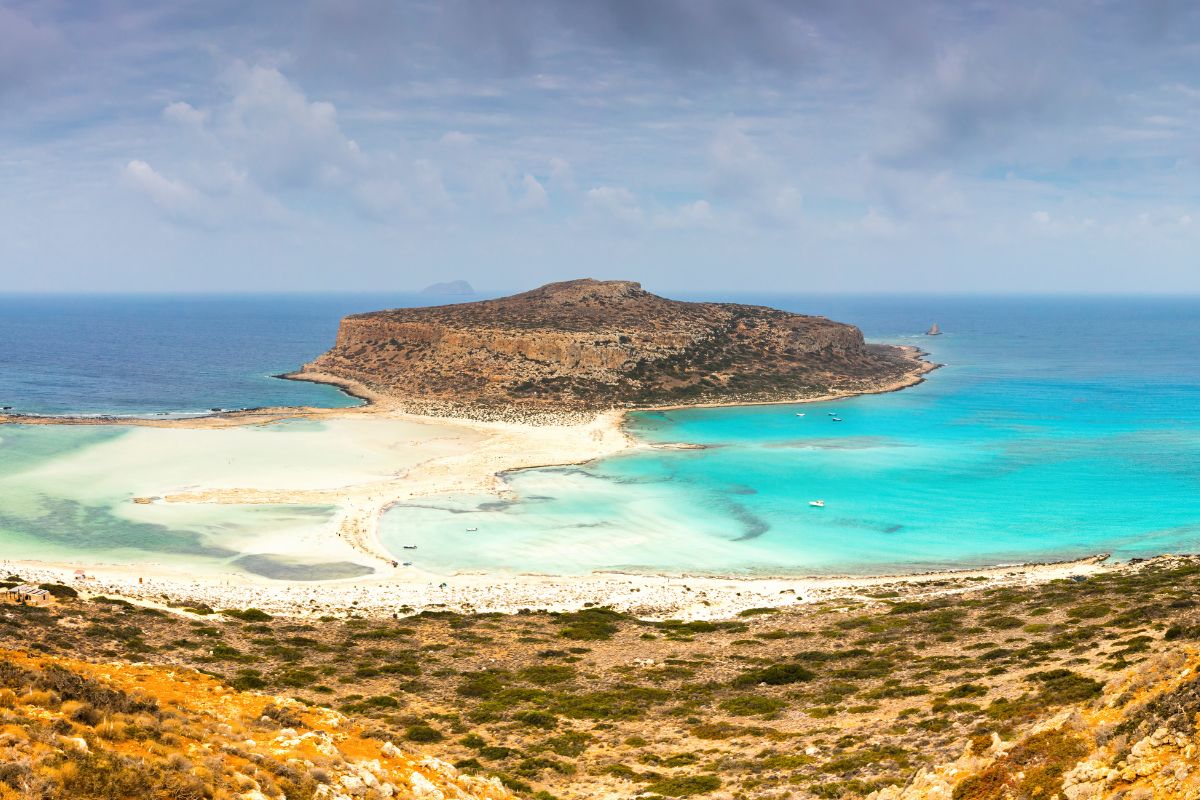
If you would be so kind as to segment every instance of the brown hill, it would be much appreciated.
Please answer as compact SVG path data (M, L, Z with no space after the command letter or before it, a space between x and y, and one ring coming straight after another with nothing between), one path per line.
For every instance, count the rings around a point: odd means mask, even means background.
M858 328L829 320L749 304L676 302L647 292L636 282L582 279L548 285L509 297L463 304L389 310L349 316L342 321L335 346L292 377L324 377L357 382L381 394L400 399L477 406L518 406L556 410L588 410L616 407L791 400L843 392L877 391L914 382L930 365L919 361L914 350L865 343Z
M497 780L463 775L447 763L397 747L373 729L334 711L285 699L235 691L212 677L185 669L143 665L89 663L69 658L0 650L0 800L71 798L78 800L271 800L435 798L466 800L503 800L514 797Z

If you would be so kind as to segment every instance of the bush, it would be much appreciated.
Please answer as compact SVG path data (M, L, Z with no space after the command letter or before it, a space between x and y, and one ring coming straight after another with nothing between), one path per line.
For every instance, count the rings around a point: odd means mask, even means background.
M405 734L405 738L410 741L421 743L432 743L441 741L445 738L439 731L426 724L418 724L407 727Z
M534 711L528 711L519 713L514 716L516 720L532 727L550 730L557 726L557 718L552 714L546 712Z
M256 608L250 608L243 610L225 610L221 612L223 615L241 620L247 622L264 622L272 620L272 616Z
M644 687L628 686L614 689L560 698L556 710L563 715L578 719L609 720L630 720L639 718L645 714L653 703L665 701L672 696L669 691Z
M686 797L711 792L721 787L721 781L715 775L691 775L668 778L656 782L646 787L646 791L652 793L670 797Z
M1062 668L1030 674L1027 679L1041 684L1040 697L1044 702L1056 704L1064 704L1089 700L1101 694L1103 689L1103 683Z
M536 665L524 669L519 672L517 676L526 681L543 686L571 681L575 676L575 668L565 665Z
M609 640L618 628L615 622L627 618L622 614L610 608L589 608L577 612L560 614L557 620L565 626L559 635L565 638L586 641Z
M56 583L43 583L38 586L56 598L63 599L73 599L78 598L78 594L76 590L69 586Z
M816 678L815 673L800 664L787 663L783 664L776 664L760 669L751 670L734 679L734 684L739 686L763 684L772 685L786 685L801 682L806 682Z

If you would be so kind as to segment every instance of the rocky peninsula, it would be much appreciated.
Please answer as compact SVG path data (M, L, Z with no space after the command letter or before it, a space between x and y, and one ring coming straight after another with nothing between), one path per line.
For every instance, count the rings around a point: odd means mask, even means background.
M342 321L334 348L288 377L342 383L399 401L412 409L457 407L480 412L511 409L558 412L592 412L617 408L780 402L894 389L914 383L932 367L916 349L866 343L859 328L825 318L742 304L675 301L646 292L637 282L581 279L551 284L513 296L470 303L388 310L348 316Z

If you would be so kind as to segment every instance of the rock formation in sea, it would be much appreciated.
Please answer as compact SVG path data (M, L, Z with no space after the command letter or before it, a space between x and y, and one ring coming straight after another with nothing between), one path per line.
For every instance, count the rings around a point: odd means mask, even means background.
M444 306L395 309L347 316L341 323L335 346L292 377L319 375L361 383L379 393L407 401L452 403L476 407L517 406L550 410L572 410L681 404L754 402L797 399L843 391L872 391L910 380L930 365L917 360L913 350L866 343L859 328L820 317L802 315L760 306L671 300L649 293L636 282L583 279L551 284L510 297Z
M422 290L422 294L430 295L451 296L473 296L475 291L469 282L462 280L454 280L454 281L434 283Z

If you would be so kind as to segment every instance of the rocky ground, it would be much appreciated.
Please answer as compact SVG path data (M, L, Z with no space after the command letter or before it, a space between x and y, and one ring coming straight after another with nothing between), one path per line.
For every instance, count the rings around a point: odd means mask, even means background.
M69 798L76 800L146 798L180 800L265 800L269 798L348 800L382 800L392 797L470 800L501 800L512 796L497 780L464 775L448 764L396 746L370 722L365 726L339 713L283 698L234 691L224 682L191 670L121 664L94 664L60 656L0 651L0 799Z
M349 316L342 321L335 347L290 377L360 385L424 413L454 413L448 408L473 409L476 414L516 410L590 411L615 408L795 400L839 394L888 390L913 383L932 366L904 348L866 344L858 328L826 319L757 306L722 303L692 303L669 300L644 291L637 282L582 280L551 284L512 297L435 307L398 309Z
M639 795L739 798L859 797L1050 798L1116 797L1121 790L1165 784L1164 765L1192 758L1196 696L1189 688L1192 643L1200 634L1195 612L1200 560L1167 557L1123 570L1029 586L978 589L918 598L887 590L786 609L747 609L732 619L646 622L599 607L569 613L475 614L431 612L391 620L344 618L293 620L246 609L198 609L187 616L100 598L85 602L65 597L52 608L0 607L0 646L103 662L133 662L202 669L234 689L291 697L309 707L346 713L384 739L453 764L465 775L496 779L520 797L621 798Z

